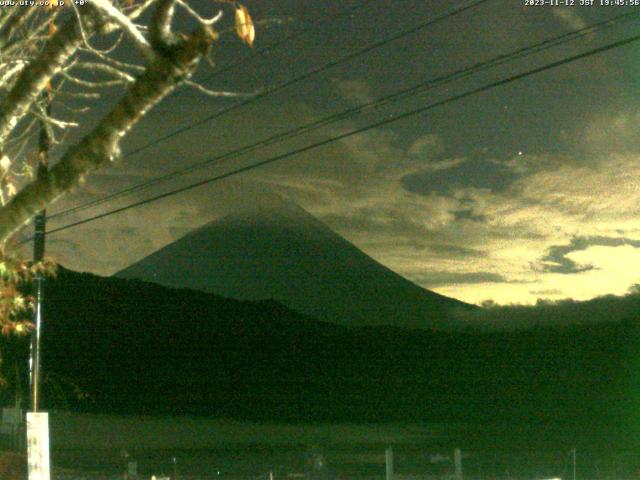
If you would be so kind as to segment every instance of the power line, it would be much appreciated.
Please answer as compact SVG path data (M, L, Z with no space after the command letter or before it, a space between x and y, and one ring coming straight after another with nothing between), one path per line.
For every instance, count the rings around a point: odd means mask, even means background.
M125 153L124 157L135 155L157 144L181 134L191 129L221 117L226 114L237 109L253 103L258 100L278 92L341 64L354 59L381 47L405 37L416 33L439 22L481 5L492 0L475 0L467 5L454 9L407 29L368 45L356 51L312 69L298 76L267 89L245 100L218 111L202 119L177 129L170 133Z
M487 91L542 72L630 44L640 40L640 34L575 55L501 79L450 97L400 114L336 136L281 154L269 158L253 164L249 165L167 192L81 220L53 229L46 233L51 234L66 230L84 224L165 198L208 184L276 162L349 137L417 115L438 107Z
M131 156L162 142L208 122L216 119L236 109L250 104L260 99L284 89L347 61L351 60L380 47L402 38L413 34L425 28L452 17L478 6L491 0L475 0L467 5L451 10L408 29L392 35L352 53L313 69L264 91L244 101L232 105L202 119L185 126L181 127L166 135L156 139L131 151L125 153L123 157ZM51 215L50 218L66 215L74 211L81 210L95 206L94 201L89 204L83 205ZM121 195L117 193L108 199ZM98 204L105 201L100 200Z
M394 101L399 101L418 93L474 74L480 71L534 54L606 28L619 22L638 18L639 12L633 12L620 15L543 41L488 60L418 84L372 101L353 107L262 140L252 144L188 166L146 181L84 204L64 210L49 217L50 219L64 216L99 205L127 194L149 188L157 183L203 168L219 161L237 157L256 150L318 129L361 113L365 111L385 105Z

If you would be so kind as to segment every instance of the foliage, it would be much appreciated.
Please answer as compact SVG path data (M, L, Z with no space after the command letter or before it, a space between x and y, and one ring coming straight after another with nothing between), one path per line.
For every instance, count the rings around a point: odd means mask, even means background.
M0 398L7 400L13 395L18 405L24 393L22 390L26 384L23 378L26 366L26 340L20 338L27 335L34 328L32 320L35 308L34 281L37 277L45 278L55 276L57 272L57 265L49 260L38 262L27 262L9 248L0 249L0 332L4 338L0 342L1 347L0 362L0 386L6 387Z
M26 262L17 255L9 253L5 249L0 251L0 332L5 335L14 334L18 335L27 333L32 327L31 319L35 304L34 295L26 293L32 290L31 285L36 276L51 276L56 274L56 264L48 260L35 263Z

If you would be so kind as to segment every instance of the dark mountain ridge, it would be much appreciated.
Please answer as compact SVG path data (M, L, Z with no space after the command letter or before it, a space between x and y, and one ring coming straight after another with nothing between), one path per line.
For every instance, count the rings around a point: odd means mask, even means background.
M623 322L535 329L526 331L482 333L409 330L391 326L347 327L311 319L272 301L254 302L240 301L186 289L173 289L139 281L100 277L61 269L57 279L47 281L44 335L45 398L49 405L90 411L138 414L193 414L261 421L311 422L334 421L469 422L516 425L601 425L605 428L628 428L636 422L640 333L638 315ZM57 392L61 386L67 392L63 403Z

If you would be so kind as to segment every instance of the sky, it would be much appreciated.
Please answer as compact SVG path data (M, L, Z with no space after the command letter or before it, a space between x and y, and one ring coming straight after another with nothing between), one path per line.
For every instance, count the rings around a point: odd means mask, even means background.
M47 253L67 267L108 276L223 214L256 201L258 192L272 191L294 201L379 262L425 288L471 303L532 304L541 299L588 299L607 294L622 295L640 281L640 229L638 224L640 192L639 78L640 41L627 46L543 72L326 145L252 171L49 236ZM84 185L48 209L52 214L363 103L620 14L637 11L637 19L460 80L456 80L293 139L197 171L97 207L49 220L50 229L165 191L362 127L510 76L636 34L640 28L640 7L570 6L527 6L520 0L489 0L481 5L329 69L137 153L88 178ZM212 53L215 66L203 66L195 78L208 88L249 94L271 87L469 2L361 0L357 2L275 0L271 2L245 1L258 25L254 51L240 44L232 35L224 34ZM210 98L185 87L151 111L125 141L123 151L130 151L240 101L236 98ZM90 127L102 110L93 108L75 135ZM260 56L256 50L289 37L285 43ZM200 12L211 12L211 2L195 2ZM354 6L347 16L339 13Z

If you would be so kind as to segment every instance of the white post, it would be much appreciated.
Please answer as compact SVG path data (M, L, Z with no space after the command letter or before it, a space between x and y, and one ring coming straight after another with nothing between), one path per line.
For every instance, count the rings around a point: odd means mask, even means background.
M49 438L48 417L48 413L44 412L28 412L26 420L27 436L28 474L28 480L50 480Z
M386 480L393 480L394 472L394 463L393 450L390 446L386 450L385 454L386 466Z
M462 457L461 450L457 448L454 451L455 476L456 480L462 480L463 478L462 465Z

